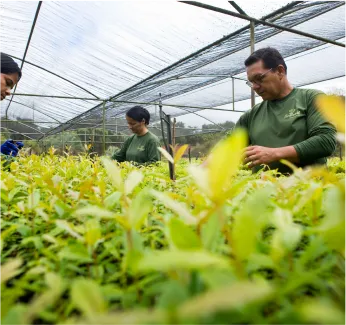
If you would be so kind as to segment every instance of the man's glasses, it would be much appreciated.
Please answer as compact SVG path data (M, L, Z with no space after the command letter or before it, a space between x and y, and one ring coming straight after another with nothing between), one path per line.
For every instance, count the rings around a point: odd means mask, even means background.
M253 82L249 81L246 81L246 84L251 88L255 87L254 86L254 84L261 85L263 81L264 77L267 73L273 69L272 67L271 69L270 69L264 73L262 74L258 77Z

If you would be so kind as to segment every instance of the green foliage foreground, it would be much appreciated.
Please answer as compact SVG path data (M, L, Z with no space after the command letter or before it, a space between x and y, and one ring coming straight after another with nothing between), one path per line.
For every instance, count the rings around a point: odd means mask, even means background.
M11 172L3 171L1 185L2 232L1 237L1 310L2 324L184 324L188 323L211 324L317 324L344 323L345 289L344 284L345 224L344 197L344 163L333 160L331 170L323 169L297 170L292 177L276 176L272 170L256 175L238 169L240 153L244 144L241 136L233 136L215 149L211 163L205 169L182 161L176 165L177 181L169 181L167 164L161 163L152 167L138 168L126 163L119 165L105 158L92 160L86 156L56 156L53 149L45 156L22 157L11 163ZM224 152L232 152L232 158L225 156Z

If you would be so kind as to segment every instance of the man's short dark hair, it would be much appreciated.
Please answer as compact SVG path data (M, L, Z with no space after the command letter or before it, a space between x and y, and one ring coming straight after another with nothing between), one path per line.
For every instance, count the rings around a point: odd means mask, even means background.
M263 61L265 68L274 70L280 65L281 65L285 68L285 72L287 75L287 67L285 62L282 56L279 51L274 48L268 47L254 51L247 59L246 59L244 63L246 67L247 67L261 60Z

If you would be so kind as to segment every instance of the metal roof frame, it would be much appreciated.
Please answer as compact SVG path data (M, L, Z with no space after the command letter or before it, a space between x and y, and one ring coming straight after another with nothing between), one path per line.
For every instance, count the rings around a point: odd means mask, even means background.
M55 73L33 63L25 60L26 54L29 48L31 39L42 3L40 0L35 15L25 51L22 59L12 56L17 59L22 61L21 67L25 63L32 65L68 82L88 93L94 97L92 98L75 97L32 94L20 94L16 93L16 87L11 96L10 102L6 109L6 120L8 120L7 113L14 96L29 96L54 98L75 99L90 101L98 101L104 104L107 102L122 103L129 103L147 105L159 105L155 102L131 101L122 101L116 99L122 94L176 66L206 50L222 42L227 39L232 35L236 35L245 30L250 28L250 24L230 34L187 56L179 60L173 64L142 80L134 85L119 93L106 99L102 99L97 96L88 90L69 80ZM249 21L252 24L261 24L267 26L273 27L281 31L285 31L335 45L345 48L345 44L315 35L307 33L291 28L278 25L269 21L271 19L276 20L278 15L283 15L292 10L294 10L296 5L303 1L295 1L259 19L246 15L245 11L240 8L234 1L228 1L239 13L212 6L202 3L194 1L178 1L183 3L199 7L228 15ZM162 105L180 108L184 110L191 108L202 110L215 110L235 112L242 112L244 111L229 110L213 107L204 107L180 105L172 103ZM82 116L92 111L100 105L98 105L78 115L66 122L59 124L69 126L56 133L63 132L72 126ZM58 127L50 130L42 135L43 136L37 140L54 133ZM223 75L220 80L224 78L238 79L234 76ZM172 79L196 77L194 76L185 76L183 75ZM160 84L171 81L167 79L158 81ZM346 4L339 0L341 6ZM210 122L217 124L201 116ZM214 78L211 82L215 83ZM195 112L189 112L197 115ZM47 114L42 112L42 114ZM57 120L51 117L52 119Z

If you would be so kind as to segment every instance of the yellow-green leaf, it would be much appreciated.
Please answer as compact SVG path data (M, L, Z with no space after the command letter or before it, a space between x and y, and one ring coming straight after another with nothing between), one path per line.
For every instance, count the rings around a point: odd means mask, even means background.
M160 147L158 147L158 149L165 158L170 162L174 164L174 160L172 156L164 149Z
M211 191L209 185L208 170L204 168L201 166L192 166L192 165L188 167L189 174L193 177L194 181L201 191L209 197L211 196Z
M1 266L1 283L5 282L10 279L14 277L21 272L20 271L19 269L23 262L22 259L18 258L11 260L2 265Z
M133 190L143 179L143 175L140 171L134 170L128 176L125 182L124 187L125 195L127 195L131 194Z
M148 215L152 208L152 198L151 198L146 190L142 190L132 201L130 205L129 212L129 225L134 229L140 229L145 219Z
M101 230L99 222L97 219L91 219L86 222L85 240L88 245L93 246L101 239Z
M179 216L183 218L186 224L196 224L197 222L197 218L192 215L191 214L185 204L181 202L176 201L169 197L167 194L152 190L151 192L155 198L156 198L162 202L165 206L172 210Z
M230 180L230 179L236 172L242 159L243 154L243 150L246 146L247 142L247 136L245 131L241 129L237 129L232 134L232 135L221 141L214 148L208 161L209 181L213 200L218 201L224 199L223 194L226 185Z
M182 146L177 150L177 151L174 156L174 163L177 163L183 155L188 147L188 145L186 144Z
M108 158L104 157L101 157L101 160L107 172L108 177L110 178L112 183L114 187L121 191L123 190L123 182L121 174L121 171L114 161L112 161Z
M339 96L335 96L319 95L316 100L316 104L319 110L324 116L328 120L335 125L339 132L345 133L345 101Z
M241 307L246 304L251 302L265 300L272 292L271 288L267 283L237 282L226 287L222 287L212 291L209 291L189 300L178 309L178 315L185 317L209 315L215 312L225 310L230 311L233 309Z
M149 252L140 259L137 265L137 271L165 271L181 269L184 270L191 270L207 268L211 267L220 268L226 268L230 266L226 258L220 256L214 255L208 252L200 250L196 251L180 251L177 250L173 251L157 251Z
M80 240L82 240L82 238L77 232L73 230L73 225L69 224L67 221L63 220L56 220L55 222L58 227L65 230L66 231L71 235L76 238Z
M110 219L114 218L114 213L112 212L97 206L89 205L75 211L74 214L75 215L80 217L83 216L90 216L98 218L110 218Z
M80 278L73 281L71 291L71 298L72 302L85 316L90 317L94 315L102 313L106 311L106 303L102 294L102 291L100 287L94 280Z
M169 235L173 245L177 248L183 250L193 250L201 248L201 242L195 231L190 227L180 220L176 218L172 218L169 222L168 228L169 230Z

